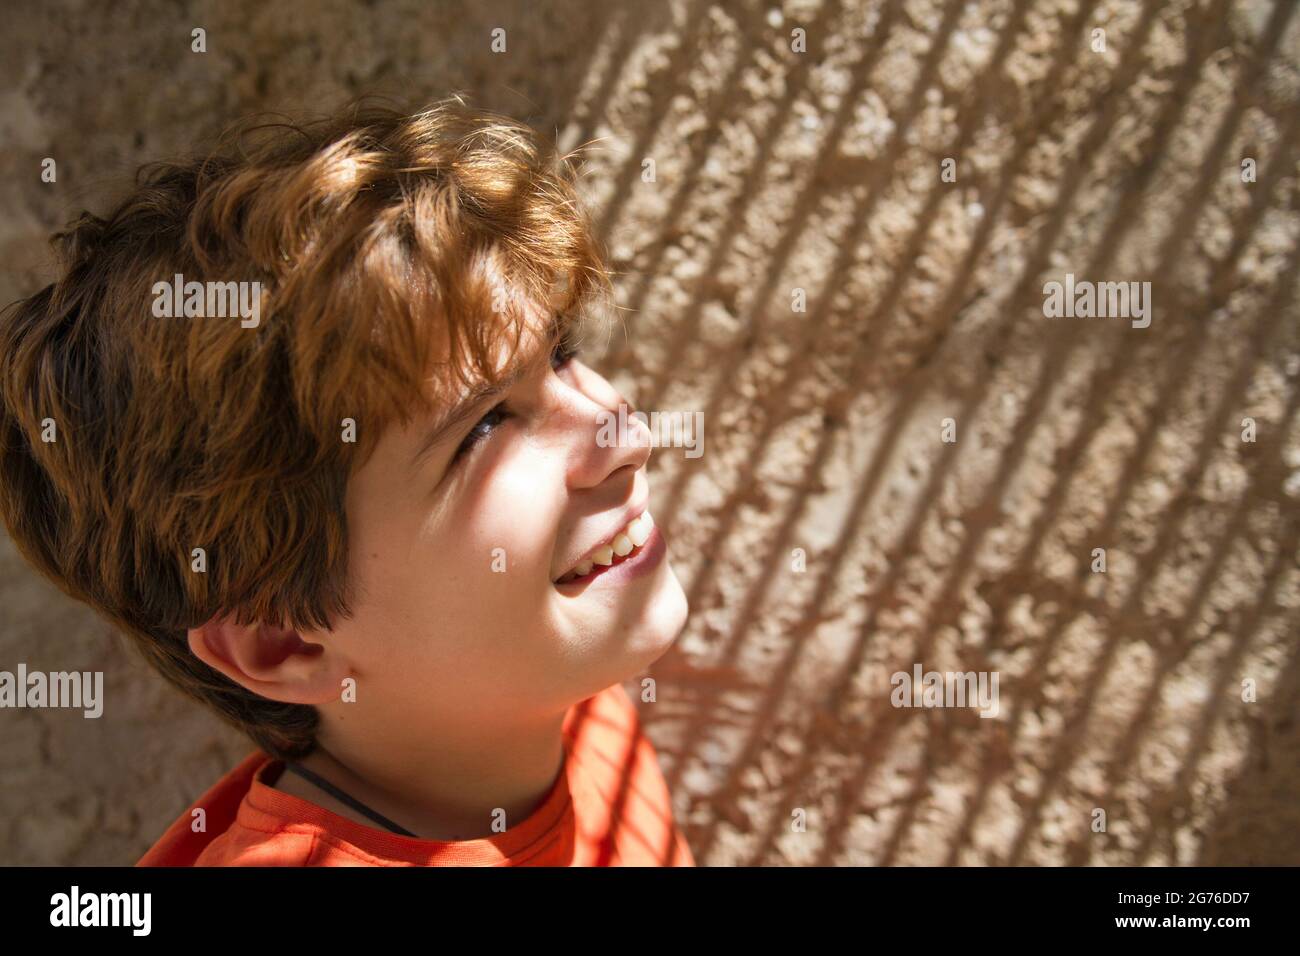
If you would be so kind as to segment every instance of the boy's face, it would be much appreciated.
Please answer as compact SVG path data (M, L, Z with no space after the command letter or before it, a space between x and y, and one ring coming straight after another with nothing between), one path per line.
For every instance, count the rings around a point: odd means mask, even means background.
M614 683L635 677L667 650L685 625L687 598L669 563L660 527L622 563L582 584L557 584L558 580L648 506L649 486L645 466L652 448L643 425L622 448L598 445L599 412L617 412L622 397L605 379L575 359L553 358L544 339L526 335L520 376L502 393L478 402L464 421L430 445L429 431L444 409L386 432L347 490L348 573L354 584L353 615L325 634L305 636L344 656L368 716L398 727L478 720L488 727L495 713L542 715L558 711Z

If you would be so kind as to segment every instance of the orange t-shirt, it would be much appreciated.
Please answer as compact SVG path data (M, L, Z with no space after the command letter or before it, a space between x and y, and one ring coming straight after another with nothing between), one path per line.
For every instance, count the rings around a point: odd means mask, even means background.
M691 852L673 820L669 795L652 745L642 732L637 711L621 685L616 684L569 709L563 724L565 765L543 803L523 821L492 837L462 841L435 841L412 838L357 823L264 783L264 774L279 771L281 763L258 749L222 778L173 823L136 866L661 866L695 866ZM193 832L194 808L206 810L206 832Z

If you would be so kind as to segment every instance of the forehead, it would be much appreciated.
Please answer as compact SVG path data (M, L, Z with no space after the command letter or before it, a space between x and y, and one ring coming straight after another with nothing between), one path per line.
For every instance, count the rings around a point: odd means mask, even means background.
M431 410L451 409L472 401L494 387L498 387L514 380L523 372L536 365L575 322L574 318L534 302L522 302L512 321L494 316L486 320L493 327L471 331L479 340L475 347L463 341L455 355L445 339L435 352L433 369L427 381Z

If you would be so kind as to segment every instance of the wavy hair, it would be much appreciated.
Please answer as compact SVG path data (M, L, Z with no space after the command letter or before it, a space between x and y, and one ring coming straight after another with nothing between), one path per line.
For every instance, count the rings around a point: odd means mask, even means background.
M141 166L130 194L103 218L86 212L51 237L61 264L58 280L0 312L0 514L24 557L68 594L107 616L174 685L211 707L274 757L296 759L315 749L316 708L268 700L242 687L193 657L184 632L222 614L316 629L349 614L345 485L387 426L496 373L495 355L520 343L526 301L545 304L562 319L555 334L567 334L586 306L611 290L605 254L576 195L577 166L517 120L477 109L455 94L416 112L354 100L332 115L310 121L235 124L204 156ZM153 286L180 273L188 281L260 282L262 320L253 328L226 317L157 318L150 307ZM194 571L194 548L206 551L206 572ZM342 440L344 419L355 421L355 443ZM512 290L501 310L501 282Z

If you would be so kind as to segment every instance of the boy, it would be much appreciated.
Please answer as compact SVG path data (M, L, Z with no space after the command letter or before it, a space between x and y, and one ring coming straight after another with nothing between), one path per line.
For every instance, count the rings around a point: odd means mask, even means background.
M69 593L107 615L166 677L249 735L259 747L182 814L137 865L692 865L651 746L621 685L664 654L684 626L688 605L648 509L647 439L610 447L595 436L623 396L574 357L583 311L608 293L609 277L572 183L573 166L542 147L528 127L450 97L415 115L356 103L333 118L300 127L258 126L203 161L142 168L135 190L106 220L86 214L56 237L65 270L57 282L6 310L0 323L0 512L26 558Z

